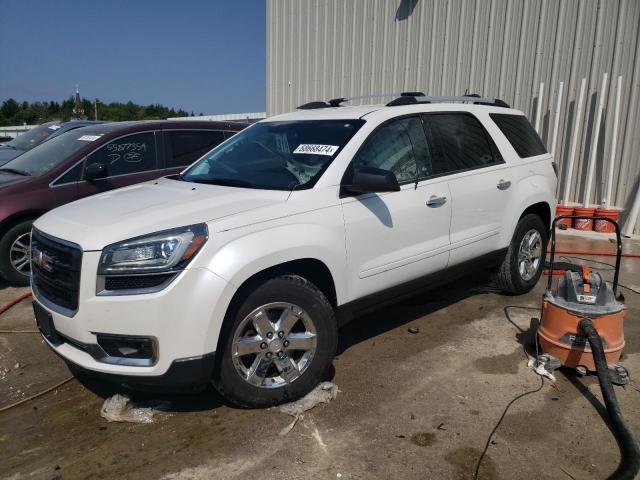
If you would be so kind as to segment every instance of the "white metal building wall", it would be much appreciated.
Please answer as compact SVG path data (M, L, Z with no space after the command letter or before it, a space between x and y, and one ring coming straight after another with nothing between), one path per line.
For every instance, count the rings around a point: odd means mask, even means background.
M640 0L267 0L267 115L286 112L307 101L380 93L418 90L433 95L462 94L466 91L489 97L498 97L527 114L533 122L537 112L539 83L543 82L541 137L550 146L554 123L559 82L565 82L555 160L561 166L563 183L574 125L581 78L588 79L570 193L560 192L560 199L583 202L587 161L589 157L599 95L606 94L596 166L597 177L590 202L601 203L610 157L617 76L623 76L620 124L613 183L612 205L625 206L638 183L640 142ZM610 74L606 91L600 92L604 72Z

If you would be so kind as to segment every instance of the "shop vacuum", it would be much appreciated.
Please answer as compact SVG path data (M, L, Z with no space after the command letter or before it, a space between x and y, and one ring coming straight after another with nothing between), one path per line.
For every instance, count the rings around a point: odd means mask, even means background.
M612 432L616 438L622 456L618 467L609 479L635 479L640 471L640 450L634 436L625 423L612 384L624 385L629 382L628 372L618 362L625 344L623 324L626 313L623 294L617 295L618 281L622 250L620 228L615 221L602 217L560 216L554 219L551 228L551 246L548 270L547 288L543 296L542 312L537 337L540 349L537 361L550 372L561 366L574 369L580 376L595 372L599 381ZM592 272L588 266L565 263L554 265L556 223L563 219L581 219L586 218L606 221L614 223L617 241L617 252L613 283L608 283L599 272ZM551 290L553 274L562 274L555 291Z

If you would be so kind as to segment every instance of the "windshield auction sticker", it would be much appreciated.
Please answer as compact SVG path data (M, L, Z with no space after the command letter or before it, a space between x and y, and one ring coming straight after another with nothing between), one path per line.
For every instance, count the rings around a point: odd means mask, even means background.
M338 146L329 145L311 144L301 144L292 152L295 154L305 154L322 155L331 156L338 150Z
M100 138L103 135L84 135L80 137L77 139L80 141L94 141Z

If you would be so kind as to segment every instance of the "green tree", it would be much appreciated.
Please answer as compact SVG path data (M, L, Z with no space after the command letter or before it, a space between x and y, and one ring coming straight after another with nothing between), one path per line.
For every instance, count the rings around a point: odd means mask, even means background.
M25 102L19 103L11 98L3 101L0 107L0 125L19 125L23 123L35 124L53 120L68 120L72 118L74 106L74 98L71 96L61 102L56 101L40 102ZM129 101L125 103L119 102L99 103L99 120L115 121L165 119L169 117L188 116L187 112L181 109L170 108L160 104L140 105ZM82 107L87 118L93 119L94 109L92 100L82 98Z

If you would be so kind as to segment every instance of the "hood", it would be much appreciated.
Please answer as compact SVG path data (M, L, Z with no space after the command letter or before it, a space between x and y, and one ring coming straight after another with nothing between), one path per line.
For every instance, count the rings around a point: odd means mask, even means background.
M290 192L239 188L198 184L166 179L161 179L96 195L59 207L39 218L34 225L45 233L79 244L85 250L101 250L106 245L138 236L176 227L206 222L269 206L286 201Z
M24 176L11 173L5 172L0 171L0 188L22 181L31 177ZM0 162L0 166L3 164Z
M23 150L15 149L7 147L2 147L0 150L0 166L4 165L9 161L15 158L21 154L24 153Z

